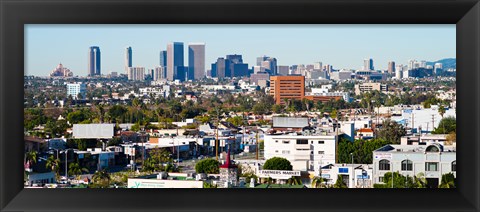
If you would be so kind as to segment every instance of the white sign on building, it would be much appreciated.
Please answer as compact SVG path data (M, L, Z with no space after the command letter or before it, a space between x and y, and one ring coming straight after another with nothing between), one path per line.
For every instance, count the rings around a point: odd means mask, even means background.
M105 139L112 138L114 134L114 130L115 124L74 124L73 127L73 138L80 139Z
M258 172L258 176L263 178L267 178L270 177L274 179L288 179L294 176L300 176L300 171L279 170L259 170Z
M392 159L392 154L390 153L375 153L374 156L375 159Z

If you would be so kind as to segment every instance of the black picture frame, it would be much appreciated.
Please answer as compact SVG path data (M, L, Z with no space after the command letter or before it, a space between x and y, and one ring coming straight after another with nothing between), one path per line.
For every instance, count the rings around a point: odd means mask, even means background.
M0 122L0 163L1 167L0 186L0 209L4 211L480 211L480 173L479 169L480 107L480 4L478 0L406 0L402 1L372 0L284 0L280 1L266 0L165 0L161 1L77 0L66 1L48 0L0 0L1 23ZM45 189L23 189L23 120L23 102L24 24L53 24L61 24L241 24L457 24L457 96L458 104L457 119L458 153L458 188L452 189L287 189L260 190L254 189Z

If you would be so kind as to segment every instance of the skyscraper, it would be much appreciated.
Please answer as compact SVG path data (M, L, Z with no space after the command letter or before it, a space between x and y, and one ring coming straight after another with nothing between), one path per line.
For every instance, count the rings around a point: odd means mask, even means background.
M177 79L181 81L185 81L185 73L180 73L185 71L184 64L184 46L182 42L172 42L174 43L169 43L167 46L167 79L172 81Z
M128 76L128 80L138 81L142 81L145 80L145 67L130 67L127 74Z
M242 55L234 54L232 55L226 55L226 59L229 60L230 64L229 70L227 71L226 72L226 76L235 77L243 76L247 76L249 75L248 70L248 64L244 63L243 64L243 60Z
M161 51L160 52L160 64L158 64L162 67L166 67L167 65L167 51L163 50Z
M97 46L91 46L89 50L90 50L89 53L89 76L100 76L101 74L101 55L100 48Z
M131 67L132 67L132 49L131 47L127 47L125 53L125 70L128 75L128 68Z
M396 65L395 70L395 78L397 79L401 79L403 74L404 66L400 64L398 65Z
M221 57L217 59L216 66L216 77L220 78L229 77L227 76L231 74L227 74L227 70L229 70L230 62L231 61L222 57Z
M388 64L388 74L396 73L395 72L395 63L394 61L390 61Z
M364 61L364 65L363 70L368 71L374 70L373 61L373 59L369 58L371 59L365 59Z
M261 57L257 57L257 66L261 66L266 68L264 69L267 69L267 73L268 72L272 75L277 75L277 59L272 57L263 56Z
M278 73L278 75L285 76L287 76L289 73L289 66L279 66L277 67Z
M188 66L188 72L187 79L190 80L196 80L201 79L205 77L205 43L190 43L189 46L188 61L189 59Z

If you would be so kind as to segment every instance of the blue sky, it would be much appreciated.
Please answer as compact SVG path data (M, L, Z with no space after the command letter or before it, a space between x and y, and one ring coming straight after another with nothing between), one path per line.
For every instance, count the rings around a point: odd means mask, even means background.
M47 76L60 62L77 76L87 76L89 46L100 46L102 63L102 74L107 74L113 71L124 73L125 48L131 45L133 52L133 65L151 68L159 65L159 51L166 49L167 43L176 41L185 43L185 66L188 61L187 46L189 42L206 42L206 69L218 58L230 54L242 54L245 62L252 66L256 64L256 57L264 55L276 57L279 65L312 64L320 60L324 64L331 64L336 69L346 68L359 69L363 64L364 58L373 58L375 69L386 69L388 62L392 60L399 64L406 64L409 59L433 61L445 58L456 58L456 32L455 25L72 25L46 25L30 24L25 26L25 75Z

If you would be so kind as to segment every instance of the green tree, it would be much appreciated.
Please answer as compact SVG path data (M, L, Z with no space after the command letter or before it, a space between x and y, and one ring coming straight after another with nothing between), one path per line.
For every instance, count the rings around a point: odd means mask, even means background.
M203 124L207 123L211 121L211 117L208 115L204 115L202 116L198 116L194 118L199 121Z
M297 176L293 176L287 180L287 184L290 185L302 185L302 183L300 179L301 178Z
M238 126L242 126L244 125L244 121L242 117L240 116L236 116L228 118L227 117L227 121L238 127Z
M282 105L278 105L276 104L272 106L272 110L273 112L278 114L279 113L285 112L284 111L284 107Z
M170 152L162 148L158 148L151 149L149 153L149 157L144 161L143 168L144 171L172 171L177 170L172 166L174 165L170 166L173 161L170 156Z
M448 134L452 132L456 132L456 118L452 116L448 116L440 120L439 126L442 126L434 129L436 130L432 131L432 134Z
M204 182L203 184L203 188L217 188L217 186L207 182Z
M383 184L374 184L374 188L425 188L427 183L425 177L424 179L423 173L421 173L417 176L406 176L402 175L398 172L394 172L392 176L392 172L388 172L384 174L383 180Z
M443 174L441 178L441 182L439 186L439 188L456 188L455 177L453 173L446 173L448 174Z
M68 167L68 174L71 175L81 175L83 173L87 173L88 171L89 170L85 168L81 168L79 164L77 163L70 163Z
M292 166L289 160L279 157L274 157L269 159L268 159L263 166L263 169L268 170L292 170Z
M389 119L383 121L382 128L381 128L376 132L377 134L377 138L382 139L388 141L393 144L399 144L402 136L406 135L406 131L403 125L399 124L396 122Z
M58 178L59 174L59 168L60 160L55 158L52 156L51 156L47 158L46 164L46 168L51 170L51 171L55 172L56 177Z
M89 120L90 120L91 117L89 115L91 114L86 110L78 110L68 113L66 118L70 124L77 124L84 121Z
M314 188L325 188L326 186L326 180L324 178L320 177L316 177L312 179L311 187Z
M353 153L354 163L369 164L373 163L372 162L373 154L372 152L377 149L390 143L390 142L382 139L362 140L356 140L353 142L343 138L338 142L338 163L351 163L352 158L350 154Z
M37 158L38 152L33 150L34 151L30 151L26 153L26 161L28 161L31 165L36 163L37 162Z
M97 171L93 174L92 179L93 184L92 187L97 188L107 188L109 187L111 178L109 173L105 170L100 170L102 171Z
M348 188L346 184L345 184L341 175L337 175L337 179L334 185L332 186L335 188Z
M220 173L219 172L219 168L220 164L217 160L209 158L199 161L195 166L195 169L197 173L216 174Z

